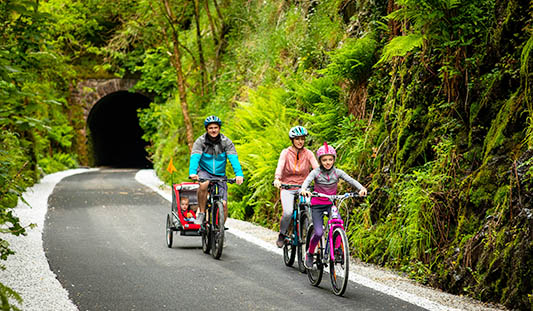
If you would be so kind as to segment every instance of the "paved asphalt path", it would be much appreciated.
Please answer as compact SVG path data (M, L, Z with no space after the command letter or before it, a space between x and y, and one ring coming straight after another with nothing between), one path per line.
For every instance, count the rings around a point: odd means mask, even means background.
M45 252L51 267L75 304L82 310L326 310L422 310L421 308L354 283L350 283L344 297L337 297L330 290L329 275L325 274L320 287L316 288L309 284L306 275L300 273L294 268L285 267L280 256L239 238L228 231L227 244L219 261L201 252L201 238L175 236L173 248L167 248L165 241L165 217L170 208L169 202L134 180L136 170L108 169L71 176L62 180L49 198L49 207L43 236Z

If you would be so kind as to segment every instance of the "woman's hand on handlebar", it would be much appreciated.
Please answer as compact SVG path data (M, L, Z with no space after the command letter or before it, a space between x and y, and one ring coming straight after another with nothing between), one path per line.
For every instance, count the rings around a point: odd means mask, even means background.
M237 185L241 185L243 183L244 179L242 176L236 176L235 179L235 181Z
M365 197L367 194L367 189L363 187L359 192L359 196L361 197Z
M273 183L273 186L279 189L280 187L281 189L281 181L279 179L275 179Z
M311 197L311 192L304 190L303 189L300 193L301 195L307 198Z
M198 175L197 174L193 174L189 176L189 179L194 180L198 180Z

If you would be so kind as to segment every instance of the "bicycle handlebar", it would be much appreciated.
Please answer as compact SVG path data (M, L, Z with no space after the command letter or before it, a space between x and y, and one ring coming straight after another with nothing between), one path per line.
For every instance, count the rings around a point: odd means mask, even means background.
M353 192L349 192L339 195L328 195L316 192L312 192L311 195L313 197L324 197L329 199L333 201L334 200L341 200L354 197L359 197L361 196L357 193Z
M297 188L301 188L301 185L293 184L281 184L281 188L284 189L289 190L287 189ZM274 185L274 182L272 182L272 185Z
M227 177L223 177L219 178L198 178L197 181L201 183L204 182L208 181L210 182L214 182L218 181L225 182L232 184L236 182L236 178L232 178L228 179Z

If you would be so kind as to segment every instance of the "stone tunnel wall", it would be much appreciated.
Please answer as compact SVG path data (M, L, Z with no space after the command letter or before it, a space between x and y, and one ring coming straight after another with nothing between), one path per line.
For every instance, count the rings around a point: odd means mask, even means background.
M114 79L89 79L79 82L76 87L71 88L70 100L72 109L69 113L72 121L77 132L77 137L74 143L80 165L87 166L91 164L91 150L88 133L87 119L92 108L99 100L109 94L119 91L128 91L134 86L137 80L133 79L122 79L116 78Z

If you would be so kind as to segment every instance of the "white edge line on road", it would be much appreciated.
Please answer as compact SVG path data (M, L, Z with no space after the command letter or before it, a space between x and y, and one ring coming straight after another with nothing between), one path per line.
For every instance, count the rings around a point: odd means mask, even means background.
M438 311L450 310L451 311L459 309L450 308L413 294L408 293L374 281L364 276L351 272L348 279L363 286L364 286L397 298L426 309ZM135 178L138 182L150 188L157 193L170 202L172 199L171 195L162 190L161 187L168 187L155 175L154 170L148 169L138 171ZM230 232L240 238L257 245L271 252L281 255L283 255L282 250L254 236L232 227ZM231 222L236 220L229 218L228 226L231 226ZM354 265L354 261L349 262Z

